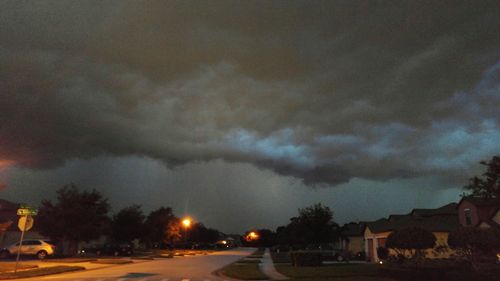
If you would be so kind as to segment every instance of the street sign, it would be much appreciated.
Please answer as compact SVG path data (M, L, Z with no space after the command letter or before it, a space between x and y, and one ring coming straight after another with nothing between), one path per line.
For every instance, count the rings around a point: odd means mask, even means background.
M26 231L30 230L33 226L34 220L31 216L23 216L19 218L18 226L21 231Z
M27 215L36 216L38 212L38 210L33 208L21 208L17 210L17 215L20 216L25 216Z

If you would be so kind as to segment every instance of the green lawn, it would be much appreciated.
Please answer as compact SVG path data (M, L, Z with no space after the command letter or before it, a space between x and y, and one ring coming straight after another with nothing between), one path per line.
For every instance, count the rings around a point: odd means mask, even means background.
M133 263L133 261L124 259L115 259L111 258L109 259L99 259L95 261L90 262L92 263L101 264L126 264Z
M37 268L28 270L18 271L17 273L11 272L6 272L0 273L0 279L4 280L5 279L9 279L24 278L40 276L56 274L67 272L77 271L86 269L84 267L74 266L55 266L53 267L49 267Z
M231 278L243 280L268 280L267 276L262 273L259 268L258 264L254 264L250 263L246 264L240 264L234 263L228 266L227 266L221 270L222 274Z
M310 280L335 281L393 281L390 279L379 277L378 269L378 265L372 264L340 264L328 265L313 267L293 267L292 265L282 264L274 264L277 270L284 275L290 277L291 280L309 281Z
M260 263L260 259L248 259L244 258L246 259L242 259L238 261L236 262L238 263L252 264L256 264Z
M266 280L269 278L264 274L262 273L259 267L260 260L262 257L264 251L261 248L250 255L237 261L234 263L227 266L221 270L222 274L229 277L242 280Z
M51 258L49 259L44 259L43 262L47 262L62 263L74 263L89 262L97 260L94 258Z
M2 272L13 271L15 268L15 262L0 262L0 273ZM33 265L27 265L19 262L18 269L27 269L36 268L39 266Z

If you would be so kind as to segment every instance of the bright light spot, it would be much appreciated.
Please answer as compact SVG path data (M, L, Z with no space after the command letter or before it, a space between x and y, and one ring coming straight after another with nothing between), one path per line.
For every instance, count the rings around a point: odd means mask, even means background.
M224 240L223 239L222 244L226 245L224 244L227 244L227 242L228 241Z
M383 261L379 261L379 264L383 264Z
M183 226L187 228L190 227L192 222L190 218L186 218L182 220L182 224L185 225Z
M247 233L246 239L247 241L251 241L256 240L260 237L259 236L256 232L253 231L251 232L248 234Z

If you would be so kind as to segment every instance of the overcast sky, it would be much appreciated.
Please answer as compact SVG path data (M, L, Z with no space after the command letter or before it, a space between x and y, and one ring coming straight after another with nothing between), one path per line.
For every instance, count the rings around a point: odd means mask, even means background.
M173 207L177 215L188 213L209 226L228 232L241 232L252 227L271 227L282 225L301 208L319 201L333 209L337 222L375 219L393 213L404 213L416 207L434 207L456 200L468 178L483 171L478 163L500 153L500 6L497 1L112 1L15 1L0 1L0 197L19 202L39 203L42 198L54 198L55 190L70 182L98 190L110 199L114 211L137 202L146 212L164 205Z

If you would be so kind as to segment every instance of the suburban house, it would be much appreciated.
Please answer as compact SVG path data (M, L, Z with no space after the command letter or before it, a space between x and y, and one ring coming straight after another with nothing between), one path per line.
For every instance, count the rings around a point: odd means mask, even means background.
M457 213L457 203L451 203L439 208L433 209L413 209L409 214L403 215L390 215L387 219L383 218L376 221L366 223L364 230L364 237L365 241L364 246L367 259L373 262L378 262L379 258L377 254L377 247L384 247L388 236L395 230L411 227L419 227L427 230L433 233L436 238L436 247L426 252L428 258L448 258L452 252L442 250L447 248L448 233L460 226Z
M19 217L17 214L17 210L20 206L20 204L10 202L6 200L0 199L0 247L5 247L18 242L20 238L21 232L18 228L18 223ZM36 230L36 217L35 222L33 228L25 233L25 239L43 239L44 237L39 234Z
M346 224L342 228L340 246L340 248L354 254L365 251L364 240L364 233L365 223L363 222L357 223L351 222Z
M483 228L488 228L493 227L500 228L500 200L493 198L488 199L473 197L463 197L458 204L457 208L458 212L459 221L461 225L466 226L475 226Z

